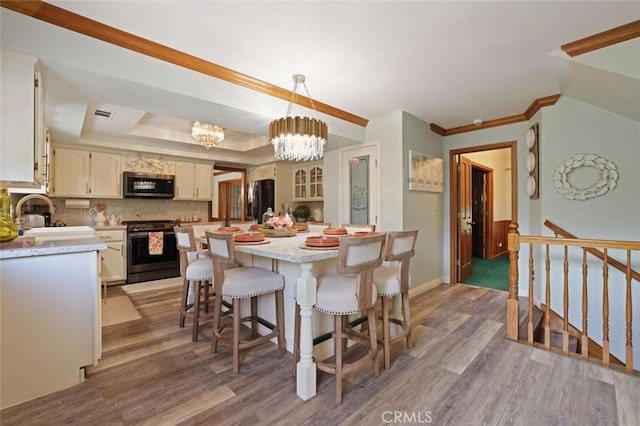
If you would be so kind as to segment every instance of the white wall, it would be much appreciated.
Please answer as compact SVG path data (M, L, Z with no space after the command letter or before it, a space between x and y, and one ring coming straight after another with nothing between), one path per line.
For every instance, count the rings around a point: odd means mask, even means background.
M541 215L581 238L591 238L640 241L640 227L637 222L640 215L640 123L563 95L555 106L543 109L540 130ZM577 153L593 153L615 163L619 174L617 185L613 190L601 196L583 201L564 199L553 186L553 175L557 166ZM611 352L624 361L625 347L625 282L623 274L609 267L610 327ZM597 342L602 342L602 261L590 260L588 272L589 290L588 334ZM582 320L581 302L582 282L581 250L569 251L571 260L570 271L569 315L571 323L581 328ZM563 278L562 270L558 267L552 271L551 308L562 313L563 290L561 285ZM640 284L633 282L634 331L640 330ZM588 187L597 176L594 169L581 168L574 181ZM640 338L636 331L634 341L634 358L637 363L640 358ZM632 265L635 270L640 270L640 253L632 253ZM626 263L626 252L609 252L610 256ZM551 254L557 264L562 261L562 253L556 252ZM544 229L544 235L553 235L550 231Z
M442 266L443 262L442 240L440 237L443 233L442 207L443 193L436 192L408 191L408 171L410 167L408 150L411 150L435 157L442 158L442 138L430 130L427 123L405 112L402 116L402 168L401 175L403 200L402 229L406 230L413 229L419 230L416 246L416 254L411 263L411 271L412 287L425 283L438 282L443 282Z
M399 111L370 121L366 129L366 139L370 141L378 140L380 149L379 167L381 179L379 191L380 207L378 222L378 229L383 230L397 230L403 228L403 210L404 206L403 199L403 144L402 125L403 113Z

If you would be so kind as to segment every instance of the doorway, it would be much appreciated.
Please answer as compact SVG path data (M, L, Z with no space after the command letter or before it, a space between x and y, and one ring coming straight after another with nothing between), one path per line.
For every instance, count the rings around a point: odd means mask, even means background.
M473 273L473 258L486 259L490 257L489 250L492 245L492 233L489 225L493 223L493 169L471 160L466 155L459 158L459 187L458 194L460 219L458 237L458 258L460 262L460 268L458 282L462 282Z
M238 221L245 221L246 215L245 215L247 191L246 190L247 183L246 170L239 168L220 166L216 165L214 169L213 184L213 191L212 200L209 204L209 221L224 221L228 224L231 220Z
M516 141L507 142L455 150L450 151L451 206L450 213L450 283L460 283L473 273L472 258L490 260L501 250L506 250L506 234L500 231L501 227L506 227L513 221L517 221L517 148ZM504 163L509 166L501 166L498 171L481 161L493 155L505 156ZM506 200L499 209L494 208L496 197L502 197ZM494 215L494 210L498 210L497 218Z
M218 218L224 221L227 225L233 221L243 221L244 219L242 215L243 211L242 202L242 189L243 187L241 179L235 179L218 182Z

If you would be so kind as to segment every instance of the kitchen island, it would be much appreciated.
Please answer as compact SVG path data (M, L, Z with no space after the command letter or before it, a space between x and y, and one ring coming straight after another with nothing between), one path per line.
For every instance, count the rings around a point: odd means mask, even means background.
M26 238L24 245L13 243L7 248L0 247L1 377L1 396L0 407L4 408L84 382L84 366L95 364L101 355L101 311L98 251L107 248L103 241L92 238L41 241Z
M301 248L308 236L317 235L313 233L300 233L294 237L267 238L268 243L243 245L239 244L235 245L239 260L243 265L257 266L270 269L283 275L285 279L284 297L285 301L285 334L288 350L292 352L293 346L295 303L300 304L301 322L300 360L297 367L297 395L306 401L316 395L316 365L313 358L313 337L333 330L332 318L313 311L313 306L316 301L316 276L336 272L337 266L338 249L322 249L312 250ZM264 303L265 311L260 310L260 315L266 318L276 318L272 303Z

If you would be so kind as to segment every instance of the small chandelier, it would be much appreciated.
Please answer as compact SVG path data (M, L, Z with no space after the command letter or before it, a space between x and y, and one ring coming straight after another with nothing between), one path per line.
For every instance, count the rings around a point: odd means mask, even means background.
M294 102L297 95L298 84L302 84L314 110L316 109L305 82L305 76L300 74L295 74L293 77L294 85L286 116L275 120L270 123L269 130L269 138L274 147L274 155L276 159L285 160L305 161L318 159L323 157L323 148L327 141L328 129L327 124L323 121L313 118L292 116Z
M199 141L199 143L207 149L209 149L216 146L218 142L222 141L224 138L224 129L216 125L213 125L197 121L192 123L192 136Z

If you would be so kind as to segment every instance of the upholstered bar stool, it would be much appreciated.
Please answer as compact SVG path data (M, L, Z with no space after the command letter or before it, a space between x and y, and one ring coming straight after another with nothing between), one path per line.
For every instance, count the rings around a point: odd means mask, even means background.
M412 347L409 296L409 270L410 258L415 254L415 246L418 230L402 231L387 232L384 253L385 265L379 267L374 271L373 280L382 303L384 362L385 369L390 368L390 349L391 343L404 339L408 348ZM394 297L401 297L401 312L402 318L390 318L389 309L389 300ZM391 339L390 330L390 323L398 324L402 330Z
M368 327L368 336L357 333L350 329L345 330L345 319L352 314L366 314L370 323L375 325L375 305L377 298L377 292L373 282L373 270L382 264L382 255L385 238L384 234L362 237L343 237L340 241L337 274L317 277L317 300L314 307L317 311L334 316L334 363L317 362L317 369L336 375L336 403L342 404L342 383L343 375L351 372L370 362L375 377L379 377L379 367L377 359L377 339L375 327ZM343 342L346 339L365 346L368 350L362 357L348 363L343 363ZM298 343L300 330L298 326L295 332ZM300 354L294 354L295 362Z
M342 224L342 227L347 229L347 230L349 234L353 234L356 232L374 232L377 225L373 224Z
M215 233L207 231L206 235L209 253L213 263L215 296L212 343L212 352L216 352L218 341L231 347L233 351L233 372L238 374L240 365L238 350L255 346L276 337L280 356L285 353L284 327L284 301L283 297L284 277L277 273L260 267L243 267L237 262L234 247L232 234ZM257 309L259 296L275 293L276 324L271 332L263 336L258 335L258 320ZM251 338L246 340L240 340L241 323L251 321ZM247 317L241 317L241 299L251 299L251 315ZM230 316L233 320L232 338L223 335L224 326L222 322L229 319ZM222 312L223 297L231 298L234 303L230 311Z
M209 301L210 289L213 278L213 267L209 257L198 252L192 227L185 227L175 226L174 230L180 258L180 271L183 282L180 309L179 327L185 327L185 318L190 318L192 322L192 341L198 341L198 334L199 326L202 322L213 319L213 315L209 313ZM200 312L203 307L205 312ZM190 301L190 293L193 297Z
M219 227L224 226L224 221L214 221L212 222L196 223L191 225L194 232L195 241L198 248L198 250L202 250L202 241L205 237L205 231L216 231Z

